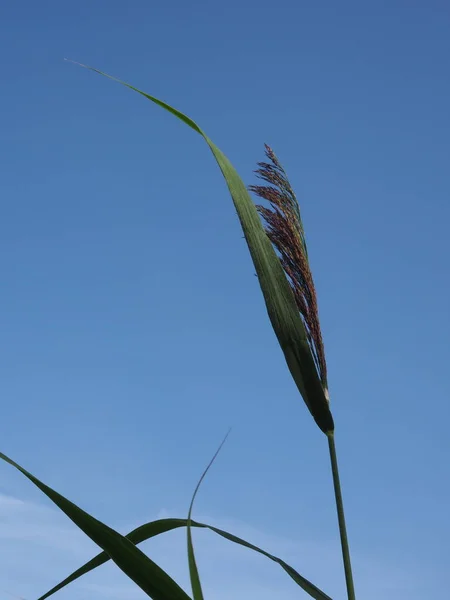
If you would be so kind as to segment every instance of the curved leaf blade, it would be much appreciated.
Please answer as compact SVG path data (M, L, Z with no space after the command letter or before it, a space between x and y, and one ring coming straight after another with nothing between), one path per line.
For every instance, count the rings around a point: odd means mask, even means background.
M207 529L232 542L261 554L280 566L291 578L296 584L311 596L315 600L333 600L327 594L301 575L292 567L280 558L236 536L218 528L199 522L191 521L189 526L198 528ZM134 544L138 544L151 538L159 535L188 525L188 519L182 519L170 518L157 520L143 525L130 532L126 537ZM45 600L55 593L84 575L104 564L108 562L109 558L106 552L102 552L75 571L65 579L42 596L37 600Z
M187 535L188 557L190 576L194 600L204 600L203 592L196 562L192 538L192 534L191 530L192 526L192 513L195 500L202 483L211 467L215 461L226 441L231 430L229 430L210 461L201 476L197 484L193 494L189 508L187 523Z
M163 570L140 550L127 538L96 519L54 490L39 480L4 454L0 452L0 458L18 470L33 483L93 541L104 550L106 556L112 559L118 567L148 595L155 600L190 600L190 598L178 584Z
M256 207L252 201L245 185L228 159L197 124L191 118L159 99L146 93L131 85L90 66L70 61L116 82L134 91L174 115L203 137L213 154L225 179L240 221L255 268L264 298L269 318L282 350L290 372L308 408L320 429L325 433L333 431L334 425L327 398L318 375L314 359L308 342L304 325L298 311L293 294L280 262L262 225Z

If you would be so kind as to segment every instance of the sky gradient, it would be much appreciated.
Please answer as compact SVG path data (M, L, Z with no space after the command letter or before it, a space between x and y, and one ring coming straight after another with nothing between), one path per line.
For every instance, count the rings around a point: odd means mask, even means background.
M197 121L230 159L247 184L256 183L252 172L269 142L283 163L300 201L319 302L358 598L366 600L421 600L439 596L446 583L449 558L449 352L450 84L450 9L446 1L333 2L269 1L193 2L16 0L0 6L0 50L4 60L0 99L0 267L4 289L0 301L1 450L89 512L122 532L161 515L185 516L196 481L230 425L233 432L198 497L194 516L230 530L282 557L336 600L345 598L325 436L316 428L290 377L270 325L239 222L218 168L202 139L170 115L130 91L67 62L64 57L95 66L169 102ZM26 481L5 464L0 468L0 599L37 597L94 554L96 549ZM194 534L207 599L306 598L277 566L204 532ZM107 566L59 594L70 600L144 597L115 567ZM184 533L178 532L144 545L148 553L188 588Z

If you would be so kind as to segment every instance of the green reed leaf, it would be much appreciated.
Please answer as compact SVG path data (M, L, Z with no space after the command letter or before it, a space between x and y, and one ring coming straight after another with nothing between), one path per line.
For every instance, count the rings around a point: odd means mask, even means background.
M148 94L127 83L115 78L92 67L75 63L119 83L132 90L171 113L202 136L212 152L225 179L236 209L256 271L272 326L282 349L290 372L308 408L321 430L326 433L334 430L333 420L325 393L318 375L314 358L309 345L306 332L291 289L279 260L262 225L256 208L250 197L245 185L228 159L195 122L181 112L155 97Z
M232 542L261 554L280 566L296 584L316 600L332 600L329 596L300 574L283 560L256 546L232 534L218 528L202 523L191 521L189 526L197 528L207 529ZM157 520L143 525L130 532L126 537L134 544L138 544L151 538L159 535L179 528L188 526L188 519L183 519L170 518ZM104 564L108 562L109 558L106 552L102 552L75 571L61 582L38 599L39 600L45 600L52 595L77 579Z
M172 578L141 551L127 538L96 519L54 490L46 485L4 454L0 452L0 458L21 472L51 500L93 541L104 550L106 556L112 559L121 570L132 580L151 598L155 600L190 600L190 598Z
M192 525L192 512L195 500L196 497L202 483L211 467L215 461L226 441L230 432L229 430L222 442L202 474L197 484L192 497L189 509L187 523L187 535L188 557L190 576L194 600L204 600L204 598L199 575L194 552L191 529Z

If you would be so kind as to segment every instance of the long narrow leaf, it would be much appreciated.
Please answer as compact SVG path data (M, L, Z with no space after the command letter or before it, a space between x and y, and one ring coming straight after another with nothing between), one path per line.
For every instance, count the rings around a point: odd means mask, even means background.
M191 511L192 513L192 503L191 505L187 522L187 539L188 561L192 592L194 600L204 600L204 597L202 589L201 582L196 561L192 538L191 528L192 526Z
M295 299L280 262L262 225L256 208L251 199L245 185L228 159L193 120L171 106L125 82L121 81L94 68L76 63L81 66L117 82L136 92L174 115L203 137L213 154L224 176L238 214L264 297L268 314L294 380L306 404L319 427L325 433L335 430L327 399L316 369L315 361L308 342L306 331L296 305Z
M190 600L190 598L172 578L133 544L130 540L96 519L78 507L70 501L43 483L4 454L0 452L0 458L16 468L33 483L51 500L92 540L106 552L105 556L109 556L124 573L131 579L149 596L155 600Z
M230 432L229 430L228 432L202 474L197 484L192 497L189 509L187 523L187 535L188 557L190 576L194 600L204 600L204 598L194 552L191 529L192 525L192 513L195 500L201 485L211 467L215 461L227 439Z
M296 570L281 559L254 545L221 529L202 523L191 521L190 526L193 527L207 529L232 542L252 550L268 558L282 567L282 568L293 580L296 584L316 600L332 600L331 598L312 583L297 572ZM134 544L138 544L151 538L159 535L188 525L188 519L182 519L170 518L157 520L143 525L130 532L126 537ZM39 600L45 600L52 595L77 579L109 561L108 553L102 552L75 571L69 576L38 599Z

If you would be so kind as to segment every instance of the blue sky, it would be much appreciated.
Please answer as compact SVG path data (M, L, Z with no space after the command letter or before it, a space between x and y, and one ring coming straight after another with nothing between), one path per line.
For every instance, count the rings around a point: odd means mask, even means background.
M446 583L449 552L449 343L449 99L450 10L446 2L279 1L184 2L15 0L0 7L0 50L3 57L0 103L0 265L3 287L0 303L1 450L100 519L122 531L162 515L185 516L195 482L229 426L234 431L199 495L194 516L224 527L280 555L337 600L345 597L325 438L315 426L291 380L271 328L234 209L216 164L200 137L160 109L115 84L64 61L65 57L91 64L164 99L194 118L226 153L248 184L265 142L272 145L286 169L300 201L319 298L357 591L364 600L421 600L439 595ZM24 479L4 464L0 479L0 599L38 596L90 557L96 549ZM307 598L277 567L204 532L195 536L207 598ZM143 597L120 573L108 565L59 595L69 599ZM173 533L144 547L188 589L184 533Z

